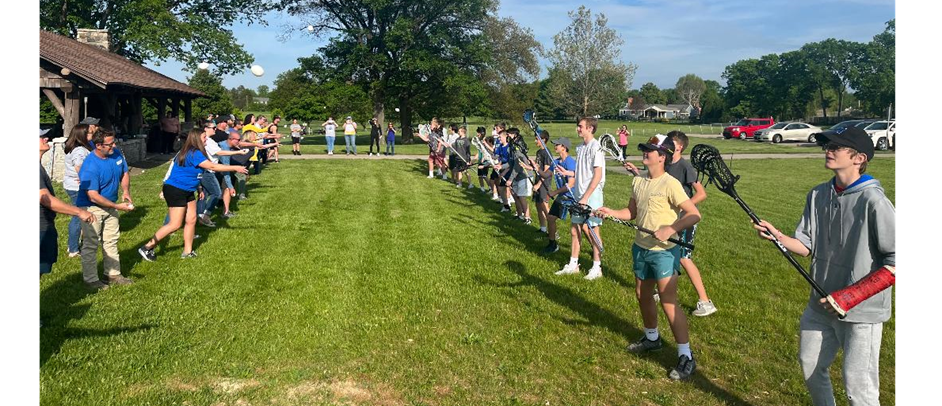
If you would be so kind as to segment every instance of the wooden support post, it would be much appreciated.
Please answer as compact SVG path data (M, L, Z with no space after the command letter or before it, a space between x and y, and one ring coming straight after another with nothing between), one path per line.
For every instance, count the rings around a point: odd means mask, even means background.
M142 94L138 92L131 96L129 127L128 129L130 134L137 134L141 133L143 125L142 105L143 99Z
M42 89L42 91L50 101L52 105L56 108L61 117L65 118L65 114L64 107L62 102L56 94L54 90L50 89Z
M165 117L166 103L166 98L162 96L160 96L157 100L157 106L158 119Z
M184 107L185 117L187 122L190 122L192 117L192 99L188 98L187 98L185 99L184 100Z
M170 105L172 114L175 116L179 117L180 98L171 98L171 103Z
M65 93L65 97L63 105L63 136L68 137L73 127L78 124L79 120L81 94L78 88Z

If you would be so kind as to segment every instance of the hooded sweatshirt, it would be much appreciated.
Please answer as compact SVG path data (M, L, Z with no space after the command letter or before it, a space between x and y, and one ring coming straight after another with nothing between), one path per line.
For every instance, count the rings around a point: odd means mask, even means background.
M895 266L895 208L886 196L880 182L868 175L863 175L859 180L839 194L835 189L834 179L816 186L808 193L805 208L794 235L811 251L811 277L828 293L845 288L885 265ZM862 302L848 312L844 322L883 323L891 317L892 286ZM811 290L808 307L821 314L828 315L827 311L820 305L817 293Z

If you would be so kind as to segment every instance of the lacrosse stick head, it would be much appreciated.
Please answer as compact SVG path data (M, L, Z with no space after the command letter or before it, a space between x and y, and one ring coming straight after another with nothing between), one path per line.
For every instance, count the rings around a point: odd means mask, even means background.
M709 182L715 184L719 190L730 195L735 195L735 184L740 178L732 174L731 170L726 165L720 153L715 147L705 144L698 144L692 149L691 156L691 163L701 174L709 179Z
M528 124L531 129L535 134L539 135L542 130L539 125L535 119L535 112L530 109L526 109L523 115L523 120Z
M575 201L566 202L568 210L572 214L581 216L586 218L591 217L592 209L589 205L585 204L581 204Z
M483 161L489 164L493 165L494 161L491 155L484 145L483 141L477 137L472 137L471 142L482 154Z
M616 142L615 138L612 134L606 133L599 138L599 142L602 150L611 156L615 159L620 162L624 162L624 157L621 149Z
M512 142L517 150L525 156L528 155L528 146L525 141L523 136L518 134L509 141Z
M534 121L535 115L534 111L532 109L528 109L524 111L523 116L523 120L532 126L532 122Z

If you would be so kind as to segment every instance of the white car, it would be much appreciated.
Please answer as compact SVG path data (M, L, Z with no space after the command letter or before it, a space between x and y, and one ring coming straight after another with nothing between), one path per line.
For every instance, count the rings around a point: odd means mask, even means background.
M895 148L895 120L889 121L884 120L882 121L877 121L864 128L864 130L871 138L874 144L874 149L884 151L891 148Z
M812 134L816 134L822 132L821 128L806 123L790 122L780 122L768 128L756 131L754 138L757 141L769 141L776 143L788 140L803 141L807 141Z

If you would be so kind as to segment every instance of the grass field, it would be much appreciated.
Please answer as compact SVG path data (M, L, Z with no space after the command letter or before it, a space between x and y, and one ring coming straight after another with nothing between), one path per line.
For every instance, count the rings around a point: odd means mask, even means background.
M182 239L179 232L157 249L158 262L143 262L135 251L160 225L167 208L157 197L165 167L154 168L131 180L137 210L122 216L122 270L138 283L90 295L82 286L78 260L61 256L52 274L41 278L41 404L53 405L185 404L189 405L342 404L412 405L547 404L773 405L809 403L796 359L798 321L810 288L770 244L756 237L744 212L730 199L711 187L701 209L704 215L695 258L719 312L707 318L690 317L692 348L698 360L698 372L690 382L670 382L665 376L676 361L676 347L661 313L660 331L670 345L659 353L639 356L625 352L625 346L642 335L629 256L633 230L614 224L602 225L604 278L594 281L552 275L568 257L568 237L562 236L561 251L548 258L536 254L546 243L539 231L498 212L499 206L477 190L460 190L441 180L425 179L422 161L368 161L320 160L275 163L250 181L249 199L236 206L238 217L218 221L219 229L198 228L197 259L181 260ZM782 229L793 228L801 212L806 191L829 177L820 160L738 161L732 169L743 176L737 189L757 213ZM881 391L883 404L895 404L895 320L885 323L881 360ZM610 174L605 189L606 205L626 204L630 177ZM883 182L888 196L895 200L895 160L874 160L870 172ZM688 314L696 304L696 295L685 277L681 283L681 303ZM57 217L63 247L67 217ZM839 367L831 368L840 400ZM586 250L580 255L584 271L590 260Z

